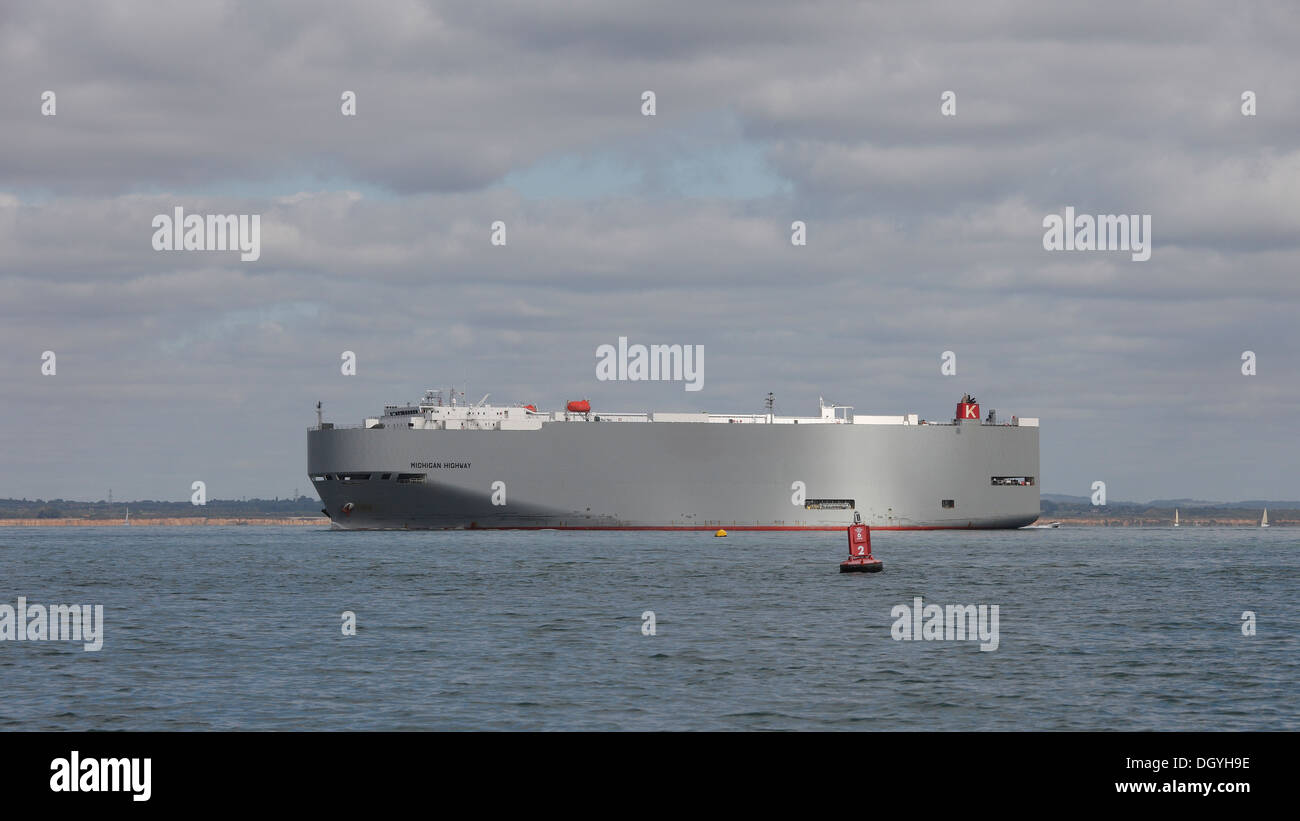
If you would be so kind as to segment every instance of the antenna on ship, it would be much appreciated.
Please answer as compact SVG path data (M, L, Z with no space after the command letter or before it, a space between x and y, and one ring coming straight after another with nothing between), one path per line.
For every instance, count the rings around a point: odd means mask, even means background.
M774 394L770 391L765 398L765 405L766 409L769 414L773 413L774 409Z
M322 406L322 402L319 400L316 404L316 411L318 423L318 429L323 425Z

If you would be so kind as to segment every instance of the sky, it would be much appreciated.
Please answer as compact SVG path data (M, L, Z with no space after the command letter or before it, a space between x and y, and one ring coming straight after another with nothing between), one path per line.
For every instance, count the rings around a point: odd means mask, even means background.
M814 415L819 395L863 413L948 418L967 391L1000 414L1041 418L1041 490L1087 496L1103 480L1110 499L1299 499L1300 269L1300 11L1292 2L1131 4L774 2L249 3L7 3L0 30L0 497L187 500L197 479L212 499L307 494L306 433L322 400L327 420L349 424L437 387L552 409L586 396L598 410L759 411L770 390L780 414ZM703 390L686 391L682 382L598 381L595 350L624 336L631 342L704 346ZM188 214L260 214L260 258L243 262L238 252L155 250L153 219L180 207ZM1046 250L1044 217L1075 213L1150 215L1152 252ZM793 221L806 224L806 245L791 243ZM356 354L356 374L342 373L343 351ZM941 373L944 351L955 354L956 375ZM491 243L495 221L506 224L506 244ZM355 93L355 116L344 115L343 92ZM643 114L643 92L654 92L654 116Z

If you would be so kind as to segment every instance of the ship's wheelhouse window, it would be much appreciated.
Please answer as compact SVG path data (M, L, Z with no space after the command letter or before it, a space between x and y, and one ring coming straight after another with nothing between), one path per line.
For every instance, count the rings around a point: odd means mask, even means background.
M368 481L371 477L371 473L351 473L347 474L340 474L339 477L343 482L351 482Z
M941 500L941 504L942 508L948 509L955 508L955 500L951 499L945 499Z
M313 482L322 482L328 480L328 475L315 475L311 477Z
M396 482L401 483L424 483L427 474L420 473L398 473Z
M390 479L392 475L391 473L385 473L381 475L381 480L385 480L385 481Z

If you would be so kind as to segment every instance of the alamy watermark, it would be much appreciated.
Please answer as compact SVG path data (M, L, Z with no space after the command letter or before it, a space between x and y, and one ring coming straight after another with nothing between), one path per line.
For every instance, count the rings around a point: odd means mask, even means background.
M1136 261L1147 261L1151 255L1151 215L1099 215L1095 217L1089 214L1075 215L1074 206L1067 206L1063 217L1057 214L1049 214L1044 217L1042 225L1046 230L1042 241L1044 249L1054 251L1116 250L1131 251L1131 260Z
M155 216L151 224L156 230L152 239L153 248L160 251L183 250L217 251L222 250L239 250L241 262L255 261L260 258L260 214L200 215L196 214L185 215L182 207L176 206L173 215L161 214Z
M51 792L124 792L132 794L132 800L136 802L148 801L151 796L151 758L81 758L78 750L72 750L67 758L59 757L52 760L50 764L51 775L49 784Z
M48 606L37 604L28 605L26 598L19 596L16 607L8 604L0 604L0 641L67 641L82 642L84 651L95 652L101 650L103 643L103 606L52 604Z
M949 641L980 640L980 651L995 651L999 645L999 605L952 605L924 604L922 597L916 596L911 607L905 604L895 605L890 612L895 621L891 629L891 635L896 641L943 640Z
M685 391L700 391L703 386L703 345L652 345L634 344L629 346L627 337L619 336L618 345L602 344L596 350L596 378L601 381L685 381Z

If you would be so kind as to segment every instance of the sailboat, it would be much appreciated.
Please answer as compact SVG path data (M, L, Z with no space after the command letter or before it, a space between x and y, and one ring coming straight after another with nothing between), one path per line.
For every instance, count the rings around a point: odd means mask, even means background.
M129 507L126 508L125 525L130 526L130 522Z
M1179 515L1179 511L1176 507L1175 514L1173 525L1175 527L1180 527Z
M1268 521L1267 508L1265 508L1263 512L1263 516L1260 525L1261 528L1266 528L1270 526Z

